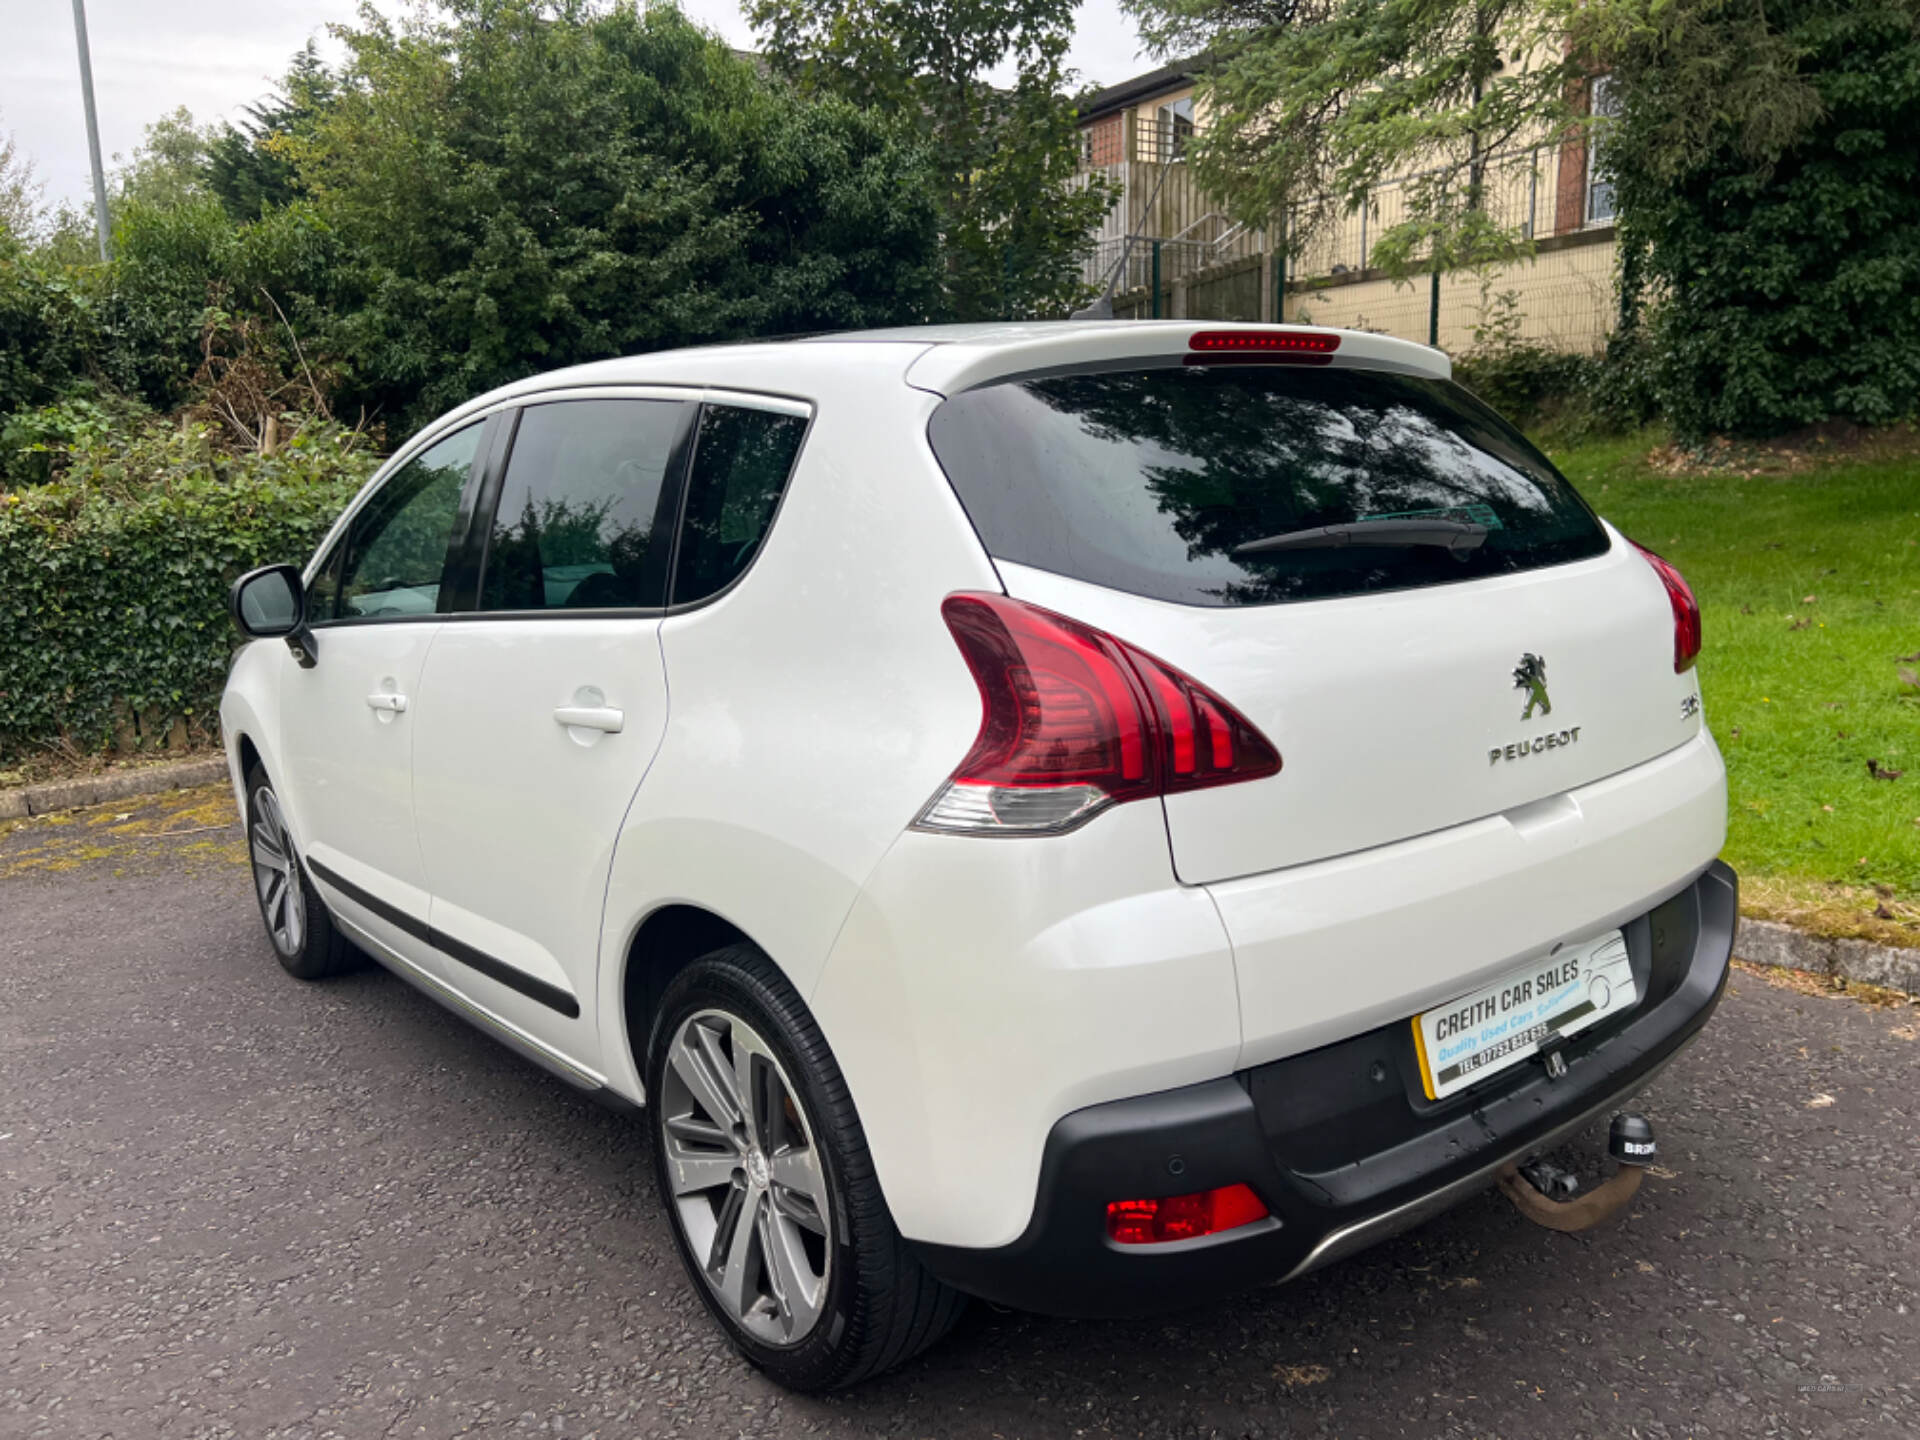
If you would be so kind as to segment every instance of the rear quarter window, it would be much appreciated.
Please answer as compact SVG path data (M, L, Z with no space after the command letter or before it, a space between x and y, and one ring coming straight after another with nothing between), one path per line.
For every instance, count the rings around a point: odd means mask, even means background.
M1452 382L1368 370L1247 365L1175 365L1015 379L957 394L938 407L929 424L929 443L993 557L1156 599L1207 607L1261 605L1443 584L1570 562L1606 552L1607 535L1583 500L1538 451L1487 407ZM1235 547L1290 532L1373 520L1446 518L1486 527L1486 540L1471 552L1358 544L1235 558Z
M691 467L672 588L672 602L677 605L697 602L721 591L747 569L768 534L808 425L800 416L714 403L703 408Z

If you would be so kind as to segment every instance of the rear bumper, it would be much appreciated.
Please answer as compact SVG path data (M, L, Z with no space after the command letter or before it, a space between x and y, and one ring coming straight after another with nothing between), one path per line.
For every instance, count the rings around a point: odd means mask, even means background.
M923 1263L955 1287L1009 1306L1049 1313L1096 1316L1162 1311L1297 1276L1419 1222L1485 1186L1504 1164L1551 1143L1634 1094L1701 1029L1724 990L1737 915L1737 881L1732 869L1716 861L1685 890L1624 927L1636 976L1645 982L1647 999L1629 1013L1571 1039L1563 1049L1568 1071L1556 1081L1532 1060L1447 1100L1429 1103L1421 1094L1405 1019L1322 1048L1208 1082L1080 1109L1055 1123L1046 1143L1032 1221L1013 1243L988 1250L917 1242ZM1151 1247L1119 1247L1104 1234L1105 1206L1113 1200L1185 1193L1243 1181L1267 1203L1272 1218L1221 1235Z

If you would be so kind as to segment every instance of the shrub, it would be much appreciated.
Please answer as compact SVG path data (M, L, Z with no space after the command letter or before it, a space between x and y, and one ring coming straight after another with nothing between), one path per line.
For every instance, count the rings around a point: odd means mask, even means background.
M1613 70L1624 111L1605 141L1607 163L1616 180L1624 254L1643 253L1661 406L1680 435L1772 435L1832 419L1881 426L1920 410L1920 122L1920 30L1912 0L1778 0L1753 14L1791 73L1761 75L1758 104L1746 125L1724 79L1744 45L1690 64L1688 52L1654 44L1629 49ZM1698 34L1711 45L1739 11L1705 9ZM1783 138L1770 129L1797 106L1803 114Z
M64 398L53 403L0 418L0 487L45 483L64 470L70 456L108 441L117 428L134 423L146 412L137 402L109 394L96 397L91 386L81 383Z
M1474 345L1453 362L1456 380L1529 432L1547 431L1570 441L1637 430L1656 418L1655 356L1647 331L1636 324L1610 335L1603 354L1564 352L1522 337L1515 291L1483 298L1483 322L1473 328Z
M330 351L340 359L340 400L412 425L510 379L582 361L752 335L905 323L926 318L939 302L940 237L930 156L903 117L795 94L667 7L597 11L577 3L469 0L395 25L366 10L363 27L340 32L349 52L334 96L294 147L299 178L342 252Z
M196 398L198 375L208 361L207 336L248 323L271 349L276 368L295 369L294 326L311 336L329 320L317 297L329 291L340 257L332 235L310 206L301 201L237 226L212 197L196 197L167 207L130 201L115 222L116 251L94 345L98 368L113 384L161 409L172 409Z
M1557 351L1535 343L1524 343L1502 348L1470 351L1454 360L1455 379L1516 423L1528 424L1537 419L1582 406L1601 361L1589 355Z
M227 590L235 576L262 563L304 560L376 463L363 439L334 425L309 425L272 455L223 456L202 427L153 423L75 445L65 475L42 487L0 495L0 759L57 741L88 751L129 743L158 744L182 722L198 738L211 739L217 730L216 709L235 638L226 614Z
M1655 421L1662 413L1658 373L1660 357L1652 331L1638 324L1610 335L1603 355L1592 364L1584 389L1594 432L1617 433L1633 432Z
M15 237L0 226L0 418L19 409L43 405L59 397L86 374L88 358L98 326L97 286L32 253Z

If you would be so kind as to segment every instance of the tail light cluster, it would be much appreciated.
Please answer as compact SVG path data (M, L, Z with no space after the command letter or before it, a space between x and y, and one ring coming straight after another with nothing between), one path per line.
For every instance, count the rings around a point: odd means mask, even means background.
M1676 567L1662 557L1644 547L1632 542L1657 574L1666 590L1674 622L1674 671L1680 674L1693 666L1702 649L1702 623L1698 603L1689 585Z
M977 834L1055 834L1074 828L1111 804L1270 776L1281 769L1281 758L1269 741L1227 702L1180 670L1107 633L1047 610L996 594L966 593L947 597L942 612L980 691L984 715L972 749L914 822L919 828Z

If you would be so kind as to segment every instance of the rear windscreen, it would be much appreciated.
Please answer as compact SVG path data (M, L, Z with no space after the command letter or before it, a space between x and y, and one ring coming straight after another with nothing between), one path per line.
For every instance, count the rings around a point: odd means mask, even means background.
M1222 364L1112 370L1005 381L957 394L938 407L929 424L929 442L989 551L996 558L1157 599L1207 606L1259 605L1442 584L1569 562L1606 552L1607 535L1577 493L1527 441L1483 404L1451 382L1365 370ZM1470 551L1360 543L1233 558L1237 546L1298 531L1384 519L1449 520L1485 528L1485 540Z

